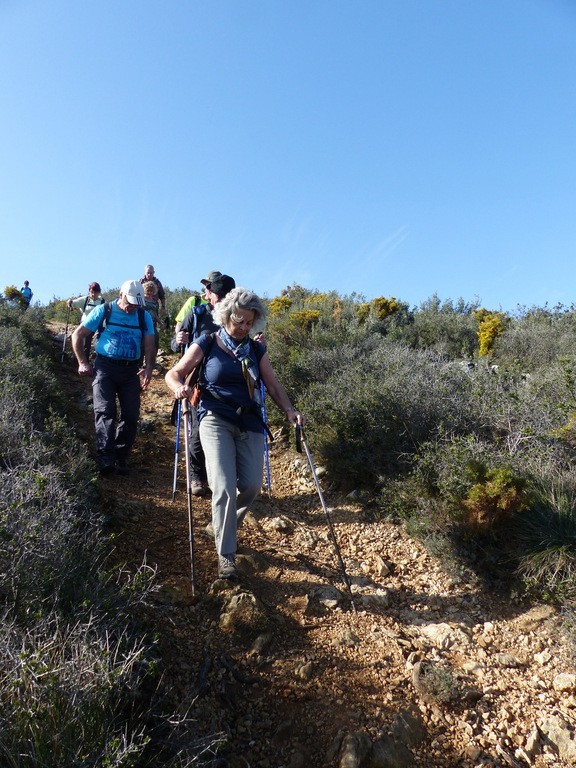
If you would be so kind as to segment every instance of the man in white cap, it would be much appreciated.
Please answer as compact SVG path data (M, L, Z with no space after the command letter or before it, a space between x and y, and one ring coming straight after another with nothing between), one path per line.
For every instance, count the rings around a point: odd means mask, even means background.
M79 363L78 372L80 376L93 376L93 395L97 456L100 472L104 474L118 473L124 475L129 473L127 459L136 436L140 407L140 393L150 382L156 359L156 351L153 322L150 315L144 308L144 295L142 287L137 281L129 280L121 286L118 299L95 308L72 335L72 347ZM89 333L99 333L95 349L97 355L93 366L85 355L84 339ZM143 346L144 352L144 367L140 368L141 350ZM116 396L121 406L118 420L116 410Z

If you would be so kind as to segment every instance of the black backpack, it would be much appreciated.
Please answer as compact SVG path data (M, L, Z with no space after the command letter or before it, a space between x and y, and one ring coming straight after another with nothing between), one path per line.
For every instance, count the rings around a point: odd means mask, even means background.
M106 302L103 317L97 331L100 335L107 326L111 314L113 302ZM141 307L138 307L138 316L139 326L143 339L146 332L145 310Z
M91 297L89 296L91 295L87 295L82 309L82 313L83 315L85 311L89 301ZM99 303L100 305L106 302L104 300L103 298L100 298L100 302Z

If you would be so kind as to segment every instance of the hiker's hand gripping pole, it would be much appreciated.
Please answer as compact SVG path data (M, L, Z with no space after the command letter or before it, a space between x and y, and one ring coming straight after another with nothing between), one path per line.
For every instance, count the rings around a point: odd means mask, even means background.
M345 584L350 597L352 609L356 614L356 609L352 592L350 579L347 574L336 537L335 532L322 492L309 448L305 436L303 427L300 425L295 425L296 450L301 453L303 445L309 463L314 482L326 519L330 535L337 557Z

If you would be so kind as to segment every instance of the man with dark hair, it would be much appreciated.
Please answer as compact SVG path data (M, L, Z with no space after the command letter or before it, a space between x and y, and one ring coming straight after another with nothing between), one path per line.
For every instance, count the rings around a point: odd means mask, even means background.
M136 437L140 408L141 389L145 389L150 383L156 360L156 351L152 318L144 308L144 295L142 287L137 281L128 280L121 286L118 299L95 308L81 325L77 327L72 336L72 347L79 364L78 373L82 376L93 376L93 399L98 463L102 474L109 474L116 471L123 476L129 473L127 459ZM85 356L84 341L86 336L97 331L99 335L96 345L96 358L93 366ZM142 345L145 353L145 366L140 368ZM117 420L116 397L121 407Z
M75 299L69 298L67 302L68 309L76 308L80 309L81 313L80 323L84 322L94 308L106 302L101 295L101 289L98 282L92 282L88 287L88 294L79 297ZM89 333L85 338L85 352L87 359L90 359L92 339L95 334Z

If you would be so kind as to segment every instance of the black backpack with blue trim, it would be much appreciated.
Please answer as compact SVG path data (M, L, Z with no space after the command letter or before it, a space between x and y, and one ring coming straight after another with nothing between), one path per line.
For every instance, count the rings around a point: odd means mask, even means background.
M110 301L105 303L105 307L103 317L98 328L98 334L101 334L108 324L111 315L113 302ZM138 316L139 326L143 339L146 332L145 310L142 307L138 307Z

